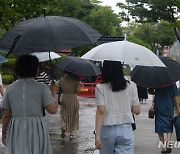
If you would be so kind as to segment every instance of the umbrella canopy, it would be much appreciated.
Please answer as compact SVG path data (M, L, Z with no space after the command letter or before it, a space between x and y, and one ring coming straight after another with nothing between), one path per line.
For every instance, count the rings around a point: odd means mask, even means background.
M162 88L169 85L173 84L180 79L180 64L169 57L159 57L166 66L166 68L162 67L151 67L141 66L137 66L132 70L131 75L131 80L135 82L137 85L145 87L154 88Z
M177 40L172 46L170 49L169 53L168 53L170 57L174 59L178 62L180 63L180 42Z
M39 60L39 62L41 62L51 60L60 58L61 56L54 52L49 52L51 53L45 52L41 52L37 53L33 53L32 55L36 56Z
M4 57L0 55L0 63L2 63L6 61L7 61L5 57L4 59Z
M43 52L47 52L52 51L56 52L62 49L66 49L78 47L89 44L91 44L95 43L97 39L101 36L100 33L85 23L77 19L68 17L56 16L47 16L43 17L39 17L24 21L21 23L15 26L7 32L4 36L0 41L0 50L7 52L11 52L14 54L26 53Z
M56 66L60 68L61 70L73 73L74 74L83 75L88 77L97 76L101 73L100 72L96 65L92 62L88 60L80 58L81 57L71 57L72 56L65 58L66 59L59 61L57 64L56 62Z
M98 46L92 49L81 57L85 59L90 59L94 60L99 61L107 60L120 61L125 64L134 65L152 66L156 66L165 67L165 66L162 62L153 52L146 48L140 45L126 41L117 41L115 42L105 43Z

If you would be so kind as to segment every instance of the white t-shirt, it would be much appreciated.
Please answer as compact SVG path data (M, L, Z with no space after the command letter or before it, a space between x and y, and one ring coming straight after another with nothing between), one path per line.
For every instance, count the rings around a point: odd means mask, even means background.
M132 106L137 105L139 105L137 90L136 84L131 81L129 82L131 83L127 83L127 85L126 89L117 92L113 92L111 89L110 84L98 84L97 83L95 92L96 98L96 104L97 106L101 105L105 105L105 114L104 118L103 125L112 125L129 124L134 122L131 111Z

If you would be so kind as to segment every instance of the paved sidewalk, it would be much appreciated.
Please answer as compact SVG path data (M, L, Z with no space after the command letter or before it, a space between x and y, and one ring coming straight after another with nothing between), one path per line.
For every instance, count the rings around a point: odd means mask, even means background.
M137 128L134 133L135 141L134 154L160 154L161 149L158 149L159 140L157 134L155 134L154 125L154 119L149 119L148 116L148 111L151 105L151 100L148 100L146 105L142 104L141 107L141 114L137 116L136 117L136 122ZM180 152L180 148L178 149L174 149L172 150L172 154L179 154ZM175 133L173 133L173 135L172 140L175 141L176 139Z
M75 134L76 138L73 140L69 140L68 136L68 134L64 140L60 136L60 121L59 110L55 115L51 115L47 114L46 119L49 130L52 146L53 150L53 154L91 154L94 147L94 137L93 133L92 133L94 129L95 113L96 109L93 98L84 98L80 97L80 129ZM157 134L154 133L154 120L148 118L148 111L151 105L151 97L147 100L147 104L141 104L141 114L135 117L136 118L136 122L137 128L134 132L135 142L134 150L134 154L159 154L161 153L157 146L158 146L158 138ZM171 154L178 154L180 153L180 149L173 149ZM0 143L0 154L3 154L4 148L1 144L1 141ZM98 150L94 150L94 154L99 154ZM175 140L175 132L173 135L173 140Z
M53 153L54 154L89 154L91 153L94 146L94 136L92 133L94 129L94 125L95 115L96 108L94 103L94 99L80 98L80 130L74 135L76 135L76 139L72 141L68 141L68 136L65 140L61 140L59 136L59 143L57 146L60 148L54 148ZM151 95L147 101L147 104L141 104L141 114L137 116L136 117L136 122L137 128L134 132L135 142L134 150L134 154L160 154L161 149L158 149L158 142L159 142L157 134L154 133L154 120L148 118L148 111L151 105L152 99ZM180 153L180 149L173 149L171 154L178 154ZM98 150L94 150L94 154L99 154ZM173 135L173 140L175 140L175 132ZM55 142L51 136L52 142L56 143ZM55 135L56 140L57 139L57 135Z

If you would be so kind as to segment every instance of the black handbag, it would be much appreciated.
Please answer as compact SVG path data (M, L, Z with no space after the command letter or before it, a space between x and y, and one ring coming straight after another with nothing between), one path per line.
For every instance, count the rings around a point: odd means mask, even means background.
M154 107L152 107L149 109L148 116L150 119L154 119L155 113Z

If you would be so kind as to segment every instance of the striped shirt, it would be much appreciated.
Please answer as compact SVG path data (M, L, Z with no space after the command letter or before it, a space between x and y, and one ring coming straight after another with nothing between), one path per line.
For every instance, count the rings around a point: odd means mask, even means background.
M46 72L43 72L39 73L39 74L36 78L35 80L39 82L44 83L48 85L50 84L50 81L47 73Z

